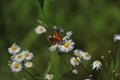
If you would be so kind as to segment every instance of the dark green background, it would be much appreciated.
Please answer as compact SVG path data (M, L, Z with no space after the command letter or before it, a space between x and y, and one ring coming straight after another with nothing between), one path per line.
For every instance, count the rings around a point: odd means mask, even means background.
M49 52L48 48L50 45L47 39L44 35L36 35L35 31L34 30L39 23L38 24L37 19L41 20L42 21L47 25L49 29L52 29L52 26L56 25L62 27L65 31L69 31L69 30L73 31L73 35L72 38L76 44L75 47L76 48L82 49L83 51L87 51L91 54L92 58L92 60L86 62L90 63L85 67L89 67L86 69L91 69L92 67L90 66L93 60L100 59L100 56L104 54L105 58L109 66L111 59L109 54L108 53L108 49L112 50L112 54L114 55L114 59L116 58L117 52L117 44L114 43L113 38L114 34L119 33L120 31L120 1L118 0L53 0L55 1L49 0L45 0L43 9L44 13L44 16L41 10L40 5L38 0L1 0L0 3L0 80L21 80L26 77L26 80L30 80L30 78L25 72L15 73L11 72L11 71L8 65L8 61L10 60L10 56L11 56L8 52L8 48L15 42L20 46L21 46L23 51L24 50L29 49L30 51L34 53L34 57L33 61L35 65L35 67L42 75L47 67L49 59ZM58 65L61 69L61 79L59 80L76 80L74 75L66 68L65 64L61 63L62 64ZM107 70L103 67L102 71L98 71L98 72L100 80L112 80ZM83 69L82 71L80 66L79 71L80 72L77 76L78 80L82 80L88 77L84 71ZM70 57L66 57L69 64L69 61ZM119 69L118 72L120 71Z

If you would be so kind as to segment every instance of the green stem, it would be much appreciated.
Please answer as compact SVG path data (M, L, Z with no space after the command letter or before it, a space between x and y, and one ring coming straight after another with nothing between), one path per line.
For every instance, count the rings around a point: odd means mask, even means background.
M79 60L75 57L78 62L79 62L81 66L85 71L88 75L90 75L89 71L85 68Z
M23 68L23 72L24 71L34 80L35 80L34 76L29 72Z
M119 61L120 57L120 43L118 41L117 51L117 55L115 68L115 73L116 71L120 72L119 71L118 68L119 70L119 65L120 61L119 63L120 59ZM117 75L115 74L114 73L114 78L115 80L119 80ZM118 74L119 74L120 73L118 73Z
M66 61L62 55L61 53L60 58L61 56L62 60L66 66L68 70L69 69L71 72L72 70L68 65L66 62Z
M39 76L40 76L40 75L35 68L32 68L35 73Z
M78 62L79 62L81 66L90 77L91 73L92 75L90 78L93 80L94 80L94 75L87 70L79 60L75 57Z
M115 69L116 71L118 69L119 65L120 61L119 63L119 59L120 55L119 57L120 51L120 43L118 43L118 47L117 56Z
M83 63L80 63L80 64L84 70L85 70L88 75L90 75L89 71L81 64Z
M44 74L43 80L46 80L45 75L50 71L51 65L52 64L48 63L48 66Z
M46 25L43 25L47 28L48 28L47 24L47 20L45 14L44 9L41 8L41 4L39 0L40 5L40 9L41 11L42 17ZM45 3L45 2L44 1L44 3ZM43 8L44 8L44 7L43 6Z
M25 38L21 44L22 48L27 49L30 47L39 36L35 33L34 29L32 29L25 37Z

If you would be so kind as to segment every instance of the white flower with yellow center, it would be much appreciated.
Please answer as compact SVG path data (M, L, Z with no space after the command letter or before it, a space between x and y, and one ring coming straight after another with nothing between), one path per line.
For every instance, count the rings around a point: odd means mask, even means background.
M35 27L35 31L37 34L41 34L46 32L47 31L46 28L40 25L40 27L39 25L36 29Z
M80 57L81 58L83 56L84 52L78 49L76 49L75 51L74 49L74 54L76 57Z
M90 54L88 52L84 52L83 55L83 59L86 60L90 60L91 58Z
M58 44L54 44L56 45L51 45L51 47L49 47L49 49L52 53L52 51L56 51L56 50L58 46Z
M8 51L9 53L14 55L15 54L19 53L21 49L19 46L14 43L9 49L8 47Z
M120 34L116 34L115 36L114 34L114 40L115 42L120 40Z
M13 73L14 72L20 72L22 69L23 68L21 63L16 62L12 62L10 67Z
M102 64L99 60L95 60L97 61L94 61L92 65L94 67L91 69L95 69L96 67L96 70L100 69L102 65Z
M52 80L54 77L54 75L52 74L46 74L45 76L46 80Z
M13 61L20 62L21 62L25 59L23 55L24 54L16 54L13 59Z
M77 57L72 57L70 60L71 65L75 67L75 66L79 65L80 62L80 58L79 57L75 58Z
M71 40L67 40L62 44L64 45L59 45L59 50L62 52L66 52L66 53L73 50L74 46L75 43Z
M73 69L72 72L74 74L78 74L78 70L77 69Z
M25 67L29 68L33 67L33 63L30 61L29 61L25 63Z
M24 56L25 60L31 60L33 57L33 53L32 53L28 51L23 51L20 53Z

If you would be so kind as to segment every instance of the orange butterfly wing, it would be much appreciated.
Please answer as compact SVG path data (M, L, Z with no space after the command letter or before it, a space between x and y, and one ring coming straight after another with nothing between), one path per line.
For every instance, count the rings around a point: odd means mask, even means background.
M57 42L58 44L62 39L62 38L57 30L56 32L55 30L54 37L53 36L49 37L49 40L54 46Z
M55 39L58 39L56 40L61 41L62 39L62 38L57 30L56 32L55 30Z

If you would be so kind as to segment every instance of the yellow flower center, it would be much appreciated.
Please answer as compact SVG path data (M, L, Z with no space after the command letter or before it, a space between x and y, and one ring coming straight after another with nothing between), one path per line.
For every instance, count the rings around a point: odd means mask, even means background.
M26 57L30 56L29 55L29 53L27 52L23 55Z
M17 63L16 64L15 62L14 67L16 70L19 66L19 64Z
M42 32L43 32L43 28L40 28L39 31Z
M78 61L75 57L73 60L76 64Z
M17 46L14 45L11 47L13 51L17 49Z
M86 52L85 57L88 57L91 56L87 53Z
M52 44L52 47L56 46L54 45L56 44Z
M81 55L79 51L78 53L75 54L80 57Z
M32 63L30 62L26 63L29 65Z
M67 42L65 42L64 45L66 48L69 47L70 44Z
M23 58L21 57L23 56L19 54L17 57L19 59Z

